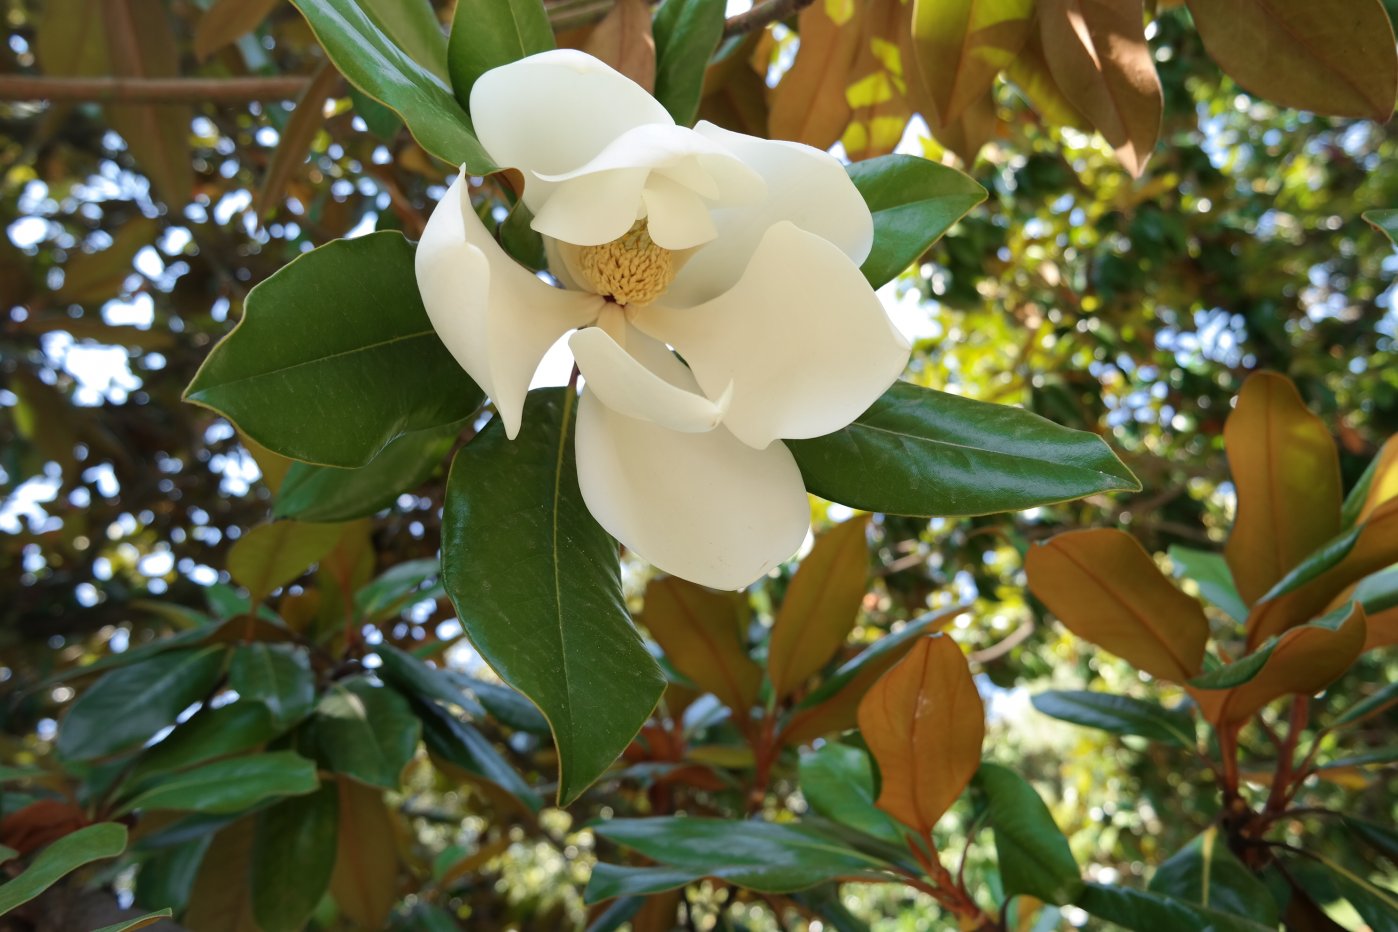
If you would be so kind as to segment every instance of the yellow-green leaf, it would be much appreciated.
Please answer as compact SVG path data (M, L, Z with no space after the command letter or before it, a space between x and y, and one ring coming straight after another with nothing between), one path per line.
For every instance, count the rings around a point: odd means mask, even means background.
M740 627L744 614L734 594L716 592L674 577L652 580L646 590L642 622L663 649L668 660L681 673L702 688L714 694L742 720L746 720L761 684L762 670L749 657L742 643Z
M881 785L877 806L925 836L964 789L979 768L984 732L984 709L964 655L952 638L941 635L920 640L905 657L873 686L860 703L858 719L861 732L880 769Z
M829 661L846 639L855 622L868 583L869 561L866 538L867 516L857 516L823 534L795 573L774 622L768 654L768 669L775 696L780 697L789 694Z
M940 123L947 125L957 121L966 109L989 90L996 75L1010 65L1029 36L1033 0L914 0L912 26L914 50Z
M1026 559L1029 588L1073 633L1125 659L1139 669L1160 678L1183 682L1200 673L1208 623L1199 602L1178 589L1164 576L1136 539L1117 529L1094 529L1060 534L1043 545L1031 548Z
M341 536L344 527L333 524L314 524L285 520L255 527L238 540L230 550L227 561L228 571L234 580L248 589L253 603L258 604L275 589L295 579L333 548Z

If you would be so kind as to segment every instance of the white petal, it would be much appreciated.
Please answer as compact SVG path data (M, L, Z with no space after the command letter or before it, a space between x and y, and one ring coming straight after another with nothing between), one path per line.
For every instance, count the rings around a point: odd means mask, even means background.
M782 221L769 229L741 280L716 300L683 310L653 305L635 314L635 326L672 347L685 359L706 395L714 397L731 385L734 395L723 424L742 441L760 449L777 439L801 439L823 435L846 426L871 405L896 379L908 362L909 345L893 325L876 294L850 259L829 241Z
M531 226L542 235L576 246L602 245L624 235L635 222L642 204L642 191L648 174L645 169L622 169L585 175L553 186L546 198L541 198Z
M673 118L651 95L634 82L590 55L572 49L559 49L530 56L489 71L479 77L470 93L470 112L478 139L497 164L522 170L528 178L533 173L552 174L568 172L588 162L623 133L638 126L653 123L673 125Z
M809 527L809 507L801 476L788 449L779 443L760 451L744 445L722 428L704 433L679 433L611 411L589 388L583 391L577 419L576 453L580 487L587 506L599 523L624 545L665 572L716 589L742 589L791 556L802 542Z
M464 179L459 176L431 214L416 252L415 267L419 287L431 324L451 353L494 402L511 439L518 433L524 398L538 364L551 345L566 331L593 322L604 303L600 297L551 287L511 259L496 242L472 209Z
M700 393L676 386L650 370L598 326L576 331L568 341L579 369L589 389L608 407L629 417L644 420L679 432L703 432L712 430L722 421L727 395L716 404Z
M710 209L692 190L662 175L656 174L649 179L642 194L648 220L647 231L652 240L660 247L672 250L682 250L707 242L715 237L717 232L710 215Z
M726 130L702 121L695 132L727 148L762 176L767 185L767 197L757 206L715 210L713 216L719 234L689 259L667 294L668 305L685 308L714 298L737 282L766 231L776 222L787 221L836 245L857 267L867 258L873 242L873 223L869 209L840 162L830 154L799 143L762 139Z

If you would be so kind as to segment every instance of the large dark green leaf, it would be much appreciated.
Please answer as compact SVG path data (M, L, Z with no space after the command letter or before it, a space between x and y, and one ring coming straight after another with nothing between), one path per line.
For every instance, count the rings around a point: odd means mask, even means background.
M407 54L362 7L358 0L293 0L340 73L366 94L398 113L422 148L454 167L464 163L471 172L484 175L496 168L475 137L468 116L457 101L445 80Z
M433 702L421 702L416 704L424 729L425 742L429 751L441 760L488 780L520 799L534 812L542 808L542 801L530 786L500 755L493 745L476 728L462 721Z
M1039 712L1061 720L1122 735L1135 735L1182 747L1192 747L1195 742L1195 727L1193 718L1189 711L1178 708L1168 709L1155 703L1114 694L1086 691L1050 690L1031 697L1031 702Z
M831 741L818 750L801 755L799 771L799 781L803 796L814 811L835 821L859 830L878 839L897 844L902 842L904 833L887 813L877 807L873 765L867 752L851 746Z
M336 857L339 814L339 794L337 785L331 781L309 796L281 801L258 814L251 863L251 895L254 914L265 932L295 932L303 928L328 886Z
M400 774L416 751L421 732L420 723L403 697L395 690L375 684L365 677L357 676L334 683L320 699L315 711L314 730L320 754L330 769L368 784L393 789L398 788Z
M874 216L874 246L861 268L867 280L876 288L893 279L919 258L949 228L986 197L986 191L970 177L952 168L915 156L893 154L854 163L846 168Z
M300 256L249 292L243 320L211 353L186 391L186 399L221 413L261 445L293 459L341 467L363 467L393 439L405 433L462 421L478 407L484 397L438 339L423 307L415 278L412 246L399 233L385 232L348 240L337 240Z
M1006 896L1028 894L1053 905L1072 903L1082 889L1079 869L1066 840L1045 805L1031 785L1010 769L996 764L983 762L972 784L986 796L990 824L993 831L1001 880Z
M1168 552L1171 560L1184 576L1196 582L1204 598L1239 623L1246 621L1248 609L1238 592L1225 557L1221 554L1192 548L1177 544L1170 546Z
M654 15L653 32L656 49L656 72L654 96L669 112L679 125L692 126L698 111L704 77L710 58L717 48L722 35L726 5L725 0L664 0Z
M1347 901L1374 932L1398 932L1398 894L1332 859L1311 851L1308 859L1297 859L1288 863L1288 872L1313 899L1320 903L1329 903L1342 898Z
M448 48L448 63L451 82L457 99L463 108L469 108L470 92L475 82L484 72L527 56L554 48L554 38L547 14L540 0L459 0L456 6Z
M666 817L647 819L617 819L592 825L594 831L610 840L633 849L662 865L658 868L623 868L599 863L595 869L585 895L589 903L628 893L644 893L670 889L703 877L715 877L758 892L780 893L803 889L837 877L878 876L887 862L845 847L837 841L799 825L780 825L768 822Z
M1215 827L1206 830L1158 867L1149 884L1149 891L1197 904L1203 907L1257 920L1266 925L1275 926L1279 918L1279 907L1265 884L1229 850L1226 840Z
M229 670L229 685L242 699L260 703L266 707L278 726L285 728L295 724L309 714L315 702L315 682L308 655L292 645L253 643L235 647Z
M359 5L382 31L414 62L425 67L440 78L447 79L447 40L445 31L435 12L432 0L357 0Z
M1110 921L1132 932L1160 932L1164 930L1197 930L1201 932L1262 932L1275 929L1275 925L1263 925L1245 918L1214 910L1157 893L1088 882L1082 889L1074 903L1091 915Z
M341 522L369 516L392 505L403 492L413 489L429 478L454 444L460 425L452 424L406 433L391 441L365 466L348 469L297 462L291 466L279 489L273 516L313 522Z
M1023 409L980 402L898 381L875 404L848 427L816 439L787 441L810 491L835 502L869 511L916 516L970 516L1018 510L1113 490L1137 490L1140 484L1096 434L1064 428Z
M70 760L91 760L137 747L174 722L183 710L206 697L222 670L226 650L221 645L168 651L107 673L77 699L63 721L58 740L58 754Z
M266 706L257 702L238 701L215 708L204 707L157 744L142 754L131 778L134 786L144 786L143 778L153 774L179 770L217 758L243 752L269 740L282 732Z
M85 827L58 839L40 851L22 873L0 886L0 916L41 894L65 875L93 861L116 857L126 849L127 827L113 822L104 822Z
M588 512L578 488L574 458L572 396L560 389L529 393L519 438L509 442L498 419L457 455L448 483L442 534L444 581L469 639L502 679L532 699L548 720L560 755L559 800L565 803L575 798L619 756L648 717L664 686L663 677L632 625L622 597L616 545Z
M314 792L318 785L315 763L291 751L276 751L217 761L172 775L146 790L122 806L121 811L150 810L189 811L219 815L239 812L267 799L285 796L296 796Z

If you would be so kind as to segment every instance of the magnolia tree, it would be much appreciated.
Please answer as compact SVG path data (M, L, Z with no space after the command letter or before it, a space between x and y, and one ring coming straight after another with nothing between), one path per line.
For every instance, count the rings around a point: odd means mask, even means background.
M899 288L942 296L957 250L980 248L987 145L1026 165L1010 120L1056 129L1034 143L1100 153L1064 162L1128 212L1177 186L1148 168L1183 151L1161 128L1196 116L1160 83L1178 48L1255 99L1338 119L1371 138L1393 111L1398 62L1390 19L1378 0L865 0L769 0L735 11L719 0L460 0L450 12L423 0L218 0L195 8L146 0L48 0L28 40L40 53L9 99L97 98L148 188L151 217L207 210L186 166L192 94L285 95L274 57L299 34L315 69L281 111L254 212L298 227L291 259L236 296L238 321L211 349L196 344L180 417L230 437L256 461L260 497L190 598L147 588L92 647L5 672L15 704L52 703L47 728L11 729L0 832L0 911L15 928L353 929L834 927L1050 929L1065 923L1139 930L1398 929L1391 728L1398 690L1382 673L1398 627L1398 446L1380 444L1394 409L1393 331L1372 358L1389 399L1326 401L1348 421L1329 425L1282 373L1252 373L1229 414L1182 406L1164 424L1205 439L1193 478L1077 409L1054 421L992 393L948 392L925 333L916 345L890 315ZM1023 691L996 663L1013 651L1052 683L990 721L1038 714L1115 736L1116 748L1162 766L1137 778L1160 826L1129 862L1060 826L1072 738L1046 763L988 744L985 700ZM340 239L316 197L326 121L342 113L374 150L351 170L382 183L381 214ZM951 526L1005 537L1014 562L1007 584L978 598L903 571L942 564L925 535ZM1106 276L1052 277L1087 241L1066 233L1021 255L992 244L986 254L1044 276L1051 298L1090 313L1111 290ZM87 439L40 446L48 379L14 366L16 435L68 475L90 456ZM1161 509L1208 476L1226 510L1168 528L1168 556L1146 550L1130 513ZM1028 626L968 655L973 624L1016 599ZM1035 639L1035 619L1053 617L1104 655ZM1018 305L1030 355L1050 308L1038 297ZM1375 210L1364 249L1381 256L1395 213ZM26 297L14 326L43 322L44 302ZM25 552L25 587L44 579L39 549ZM544 858L548 884L507 866ZM81 334L79 309L46 330ZM1230 364L1240 374L1263 367L1256 351ZM1026 171L1015 198L1037 197Z

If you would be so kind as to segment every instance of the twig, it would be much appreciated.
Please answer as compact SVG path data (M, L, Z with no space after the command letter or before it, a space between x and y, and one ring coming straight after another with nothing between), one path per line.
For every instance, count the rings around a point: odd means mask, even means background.
M0 100L17 101L84 101L138 103L238 102L274 99L295 99L308 83L305 76L222 78L139 78L105 77L82 78L0 75Z
M723 32L725 38L742 35L764 27L769 24L792 16L811 4L814 0L766 0L746 12L733 17L726 21Z

